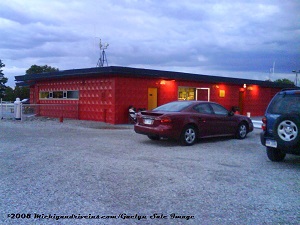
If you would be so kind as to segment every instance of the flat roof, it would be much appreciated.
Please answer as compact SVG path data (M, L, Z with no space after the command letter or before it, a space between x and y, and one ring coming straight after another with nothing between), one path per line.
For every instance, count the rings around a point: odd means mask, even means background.
M240 85L247 84L258 85L266 87L276 87L281 88L294 87L294 85L284 84L267 81L247 79L227 77L208 75L179 72L157 70L140 68L136 68L115 66L111 66L107 67L100 67L77 69L67 70L34 74L15 76L16 85L19 86L33 85L37 81L45 80L62 79L77 77L83 78L85 77L110 76L114 76L119 75L125 77L153 78L162 79L182 80L213 83L228 83Z

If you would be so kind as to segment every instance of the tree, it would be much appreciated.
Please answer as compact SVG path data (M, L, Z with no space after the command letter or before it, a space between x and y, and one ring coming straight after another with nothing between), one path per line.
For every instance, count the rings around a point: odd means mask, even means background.
M294 83L290 80L285 78L283 79L278 79L274 81L275 83L284 84L294 85ZM268 79L269 80L264 80L267 82L274 82L272 80Z
M28 99L30 96L30 91L29 87L22 87L16 86L14 89L8 86L7 85L3 99L5 101L15 101L17 97L18 98L23 99Z
M5 93L6 88L7 88L5 84L8 80L8 78L4 77L4 76L2 68L5 67L5 64L3 64L1 58L0 60L0 98L3 98Z
M27 98L29 98L30 94L30 90L29 87L20 87L16 86L14 90L14 94L16 99L17 97L21 99L21 100Z
M36 74L48 72L56 72L60 70L57 68L52 67L47 65L41 66L36 65L32 65L27 71L26 69L26 74Z
M7 87L4 94L3 100L6 101L14 101L16 98L14 94L14 92L13 88L12 88L8 86Z
M284 84L288 84L295 85L293 84L295 83L290 80L285 78L283 79L278 79L273 82L277 83Z

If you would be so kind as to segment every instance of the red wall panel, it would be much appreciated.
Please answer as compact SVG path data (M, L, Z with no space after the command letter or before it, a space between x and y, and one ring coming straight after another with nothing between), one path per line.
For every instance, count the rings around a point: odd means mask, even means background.
M76 113L64 113L64 117L74 118L78 118L83 120L87 120L104 121L110 123L114 123L115 117L114 106L115 102L114 91L115 90L114 83L114 78L98 77L100 78L84 78L86 79L79 78L56 80L51 80L47 81L39 82L31 89L31 95L34 100L33 101L39 104L51 104L55 105L64 104L77 104L77 109L73 108L78 112ZM39 91L61 91L64 90L79 90L79 100L53 99L47 99L39 100ZM47 110L42 110L40 115L45 116L50 116L61 117L61 109L53 107L49 113Z
M124 123L128 122L128 108L130 105L134 106L137 110L140 108L147 109L148 105L148 88L157 88L157 97L158 95L157 104L158 106L164 104L168 102L177 100L177 85L175 81L164 80L160 79L142 78L118 77L116 77L116 94L115 105L116 119L116 123Z
M31 103L45 104L44 108L39 108L39 115L58 117L62 116L72 118L77 118L83 120L89 120L102 121L114 124L128 123L128 108L131 104L136 108L147 108L148 104L148 88L157 88L158 98L157 104L161 105L178 99L178 87L206 88L210 88L210 101L217 102L229 109L233 106L239 106L240 90L244 89L244 102L243 113L251 112L251 116L262 116L270 100L280 89L260 87L256 85L247 84L245 89L240 85L221 83L209 83L177 80L165 80L153 78L142 78L124 77L116 75L115 77L110 76L106 76L52 80L37 82L30 90ZM61 91L64 90L79 90L79 100L55 99L39 100L39 91ZM224 91L225 96L220 96L220 91ZM58 105L65 104L65 109ZM54 106L45 106L51 104Z

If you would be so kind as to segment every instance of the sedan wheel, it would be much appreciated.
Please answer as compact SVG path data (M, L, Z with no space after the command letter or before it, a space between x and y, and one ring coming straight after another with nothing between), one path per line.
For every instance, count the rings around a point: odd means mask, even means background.
M190 125L184 128L180 138L180 141L182 145L192 145L196 142L197 138L197 131L194 126Z
M246 137L247 133L247 125L244 123L240 123L242 124L239 124L236 136L238 139L244 139Z

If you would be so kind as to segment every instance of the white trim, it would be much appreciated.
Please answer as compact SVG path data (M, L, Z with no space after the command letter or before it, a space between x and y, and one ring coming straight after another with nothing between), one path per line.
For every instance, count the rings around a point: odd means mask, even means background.
M198 94L197 90L207 90L208 94L208 98L207 101L210 102L210 88L196 88L196 101L198 98Z
M39 91L39 99L42 100L64 100L62 99L67 100L79 100L79 90L60 90L58 91ZM68 98L68 92L77 92L78 94L78 98ZM55 92L62 92L62 98L57 98L53 97L53 93ZM41 93L47 93L49 94L48 98L41 98Z

